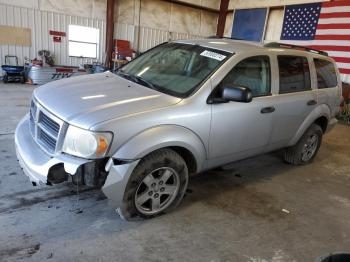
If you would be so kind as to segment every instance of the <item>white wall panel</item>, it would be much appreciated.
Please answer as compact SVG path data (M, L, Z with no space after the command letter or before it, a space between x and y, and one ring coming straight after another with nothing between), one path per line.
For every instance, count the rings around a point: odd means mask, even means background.
M106 24L104 20L76 16L24 7L17 7L9 5L0 4L0 25L4 25L31 28L31 33L32 45L29 47L6 45L0 45L0 64L4 64L4 59L5 55L16 55L19 60L19 64L22 65L25 57L32 59L38 57L38 51L44 49L53 52L56 65L66 65L77 66L81 64L94 62L96 59L90 59L71 57L68 56L68 26L71 24L98 28L100 33L100 38L98 54L98 61L102 62L105 58L105 45L106 29L105 31ZM203 37L203 36L185 33L171 32L164 30L141 26L139 31L138 26L127 24L115 23L114 30L114 37L130 41L133 48L137 50L144 51L166 41L180 39L191 39ZM67 36L61 38L62 43L57 43L53 42L53 38L49 33L50 30L66 32Z
M38 9L39 7L39 0L0 0L0 4L12 5L17 6L23 7L34 8Z
M114 26L114 38L119 39L131 41L130 42L133 48L137 48L134 43L135 39L135 26L127 24L115 23Z
M143 27L141 27L140 41L140 45L139 49L141 52L146 51L146 50L164 42L181 39L194 39L203 38L203 36L188 34L186 33L170 32L162 30Z
M0 4L0 25L4 25L29 28L31 29L32 46L28 47L8 45L0 45L0 64L4 64L5 55L16 55L19 60L19 64L23 65L25 56L31 59L38 57L38 51L44 49L54 52L55 60L56 65L67 65L78 66L79 64L90 63L97 60L93 59L77 58L68 56L68 28L69 24L93 27L100 29L100 40L98 54L98 61L102 61L104 57L105 39L105 21L97 19L79 17L53 12L41 11L37 9L22 7L18 7ZM53 37L49 33L50 30L66 32L67 36L62 38L60 43L53 42Z
M167 31L156 29L144 27L140 27L140 33L139 50L142 52L155 46L164 42L169 41L169 37L170 33Z
M279 41L281 36L282 28L284 13L284 8L270 8L267 21L265 35L265 41Z
M195 35L184 33L171 32L164 30L146 27L141 26L139 35L140 37L138 41L138 27L136 26L124 24L115 24L114 29L114 36L119 39L126 40L130 41L132 48L136 50L143 52L157 45L168 41L180 39L190 39L201 38L204 36Z

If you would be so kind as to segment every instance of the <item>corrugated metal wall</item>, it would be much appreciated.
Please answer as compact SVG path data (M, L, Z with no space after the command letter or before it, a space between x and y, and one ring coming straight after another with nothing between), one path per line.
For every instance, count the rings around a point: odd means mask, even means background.
M202 38L203 36L189 34L185 33L171 32L163 30L152 28L144 27L140 27L140 32L139 34L140 38L138 42L138 28L139 27L125 24L115 24L115 30L114 34L115 38L127 40L131 42L133 48L142 52L143 52L157 45L167 41L181 39L191 39Z
M100 39L98 55L98 61L103 61L105 57L104 51L105 45L105 27L106 25L104 20L80 17L28 8L0 4L0 25L22 27L31 29L32 47L0 45L0 64L4 64L4 59L5 55L14 55L18 56L20 65L23 65L25 57L32 59L38 57L37 52L43 49L53 52L55 56L55 63L59 65L66 65L77 66L81 64L94 62L96 60L71 57L68 56L68 26L70 24L93 27L100 29ZM156 45L169 40L180 39L199 38L200 36L183 33L168 32L163 30L144 27L140 27L140 41L137 41L138 33L137 26L125 24L115 24L115 30L114 34L115 38L129 40L135 49L139 43L139 50L144 51ZM48 34L50 30L66 32L67 37L62 37L62 43L54 43L52 36Z
M100 59L103 58L105 42L105 21L96 19L91 19L80 17L50 12L41 11L34 9L4 5L0 5L0 24L3 25L30 28L31 30L32 46L28 47L4 45L0 45L0 64L3 64L5 55L14 55L18 56L20 64L23 64L24 57L33 58L38 57L37 52L42 49L49 50L55 54L55 63L59 65L77 65L94 61L91 59L86 59L71 57L68 56L68 33L66 37L62 37L62 43L54 43L52 36L49 35L49 30L68 32L68 25L71 24L94 27L100 29L100 41L98 54Z

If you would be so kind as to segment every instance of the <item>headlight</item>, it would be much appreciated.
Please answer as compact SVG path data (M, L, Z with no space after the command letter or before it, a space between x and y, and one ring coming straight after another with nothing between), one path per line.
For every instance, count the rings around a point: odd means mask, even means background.
M112 141L113 135L109 132L94 132L86 130L73 126L69 126L67 130L62 149L63 152L73 155L86 158L96 158L105 156L107 152Z

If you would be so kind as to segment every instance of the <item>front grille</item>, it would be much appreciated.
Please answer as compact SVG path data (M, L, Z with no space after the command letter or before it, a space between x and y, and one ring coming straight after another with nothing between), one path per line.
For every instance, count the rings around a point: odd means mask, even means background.
M29 123L30 127L30 131L35 141L47 152L52 154L56 152L60 134L63 125L63 121L54 116L33 100L32 100L31 104L30 113L30 119Z
M38 140L43 146L48 147L50 152L54 152L56 148L56 145L57 141L42 130L39 130Z
M53 136L57 137L60 129L60 125L53 120L51 119L41 111L39 113L39 122L47 131L51 132Z

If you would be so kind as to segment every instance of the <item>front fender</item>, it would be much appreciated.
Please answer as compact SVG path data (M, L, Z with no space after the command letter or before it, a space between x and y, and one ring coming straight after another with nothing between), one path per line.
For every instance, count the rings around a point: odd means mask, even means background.
M119 148L113 156L116 159L140 159L152 152L158 149L166 147L174 146L186 148L188 150L192 153L196 161L197 171L198 172L202 169L204 161L207 157L206 149L203 142L200 137L190 130L182 126L174 125L161 125L143 131L130 139Z
M327 118L328 122L330 119L331 112L330 109L327 105L323 104L322 104L318 106L305 118L305 119L294 136L289 143L288 146L292 146L296 144L305 132L311 125L311 124L315 122L318 118L323 116Z

